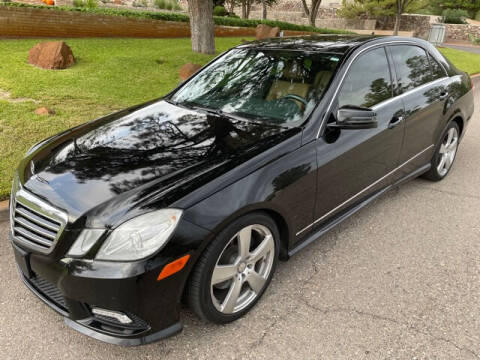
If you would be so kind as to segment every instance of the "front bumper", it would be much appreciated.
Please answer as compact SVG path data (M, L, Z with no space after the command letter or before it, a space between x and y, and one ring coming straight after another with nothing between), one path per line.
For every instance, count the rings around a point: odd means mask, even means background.
M66 324L84 334L99 340L120 345L141 345L173 335L182 329L179 317L179 309L184 285L194 262L196 251L189 246L192 255L191 260L183 270L161 281L156 280L164 265L172 260L172 256L164 256L137 262L125 263L67 259L36 253L17 245L10 234L15 257L22 279L29 289L50 307L65 317ZM92 307L100 308L123 313L133 320L132 324L126 325L92 313ZM200 238L205 234L195 227L195 235ZM193 230L186 225L185 230L189 232ZM175 248L181 251L189 250Z
M149 343L174 335L182 330L182 324L178 322L162 330L156 332L146 331L146 335L141 331L139 336L120 336L111 332L98 330L106 324L99 323L91 313L87 318L74 320L70 318L68 308L62 300L60 304L57 297L52 299L48 293L45 293L27 278L19 268L21 278L27 287L39 298L46 304L54 310L63 316L66 324L75 330L88 336L104 342L118 345L131 346L135 346ZM85 311L89 311L85 307Z

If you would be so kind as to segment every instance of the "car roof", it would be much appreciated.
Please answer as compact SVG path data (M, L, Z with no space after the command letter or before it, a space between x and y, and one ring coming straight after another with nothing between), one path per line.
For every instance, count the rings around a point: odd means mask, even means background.
M371 42L379 43L397 40L398 41L404 40L415 41L418 39L393 36L359 35L303 35L301 36L282 37L258 40L246 43L239 46L236 48L250 48L271 49L286 50L309 51L316 51L338 53L344 54L349 51Z

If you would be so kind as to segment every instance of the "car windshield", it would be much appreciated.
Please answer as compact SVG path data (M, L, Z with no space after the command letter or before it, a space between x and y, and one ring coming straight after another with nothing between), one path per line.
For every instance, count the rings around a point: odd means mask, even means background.
M327 87L340 59L340 54L261 49L237 49L229 52L203 70L186 84L169 99L173 102L188 107L197 107L225 114L235 115L249 119L281 125L292 125L304 120L321 98Z

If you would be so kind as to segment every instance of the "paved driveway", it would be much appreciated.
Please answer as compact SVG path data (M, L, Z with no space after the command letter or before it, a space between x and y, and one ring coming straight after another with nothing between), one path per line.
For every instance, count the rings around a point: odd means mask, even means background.
M456 44L445 43L440 46L465 51L480 54L480 46L459 45L457 44Z
M28 291L18 278L7 239L7 223L0 224L0 354L5 359L225 359L480 359L480 115L477 111L459 151L453 171L442 183L433 183L418 179L388 193L279 267L270 288L254 310L241 320L226 326L215 326L201 323L187 310L183 311L184 331L175 337L143 347L125 348L102 343L79 334L64 325L62 319ZM477 110L480 105L477 92Z

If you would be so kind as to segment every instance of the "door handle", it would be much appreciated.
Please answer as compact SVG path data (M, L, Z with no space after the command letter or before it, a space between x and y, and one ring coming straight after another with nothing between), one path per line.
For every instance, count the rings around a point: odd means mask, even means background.
M404 119L404 117L402 116L394 116L391 120L388 126L389 129L392 129L399 125Z
M447 99L448 93L447 91L444 91L439 94L439 98L440 100L444 100L446 97Z

